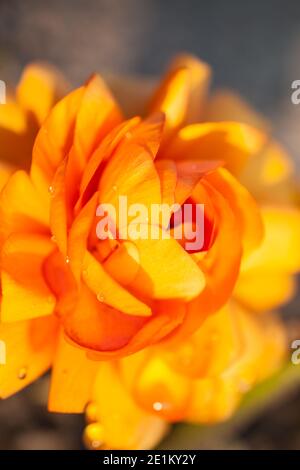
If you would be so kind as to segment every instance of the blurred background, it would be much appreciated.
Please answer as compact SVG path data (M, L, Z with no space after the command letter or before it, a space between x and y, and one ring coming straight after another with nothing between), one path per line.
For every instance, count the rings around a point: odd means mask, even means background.
M300 2L296 0L256 0L247 3L236 0L160 0L52 0L48 2L36 0L0 0L0 79L12 84L16 84L22 69L28 62L38 60L48 61L59 67L75 86L95 71L156 76L162 72L173 55L181 51L194 53L211 65L214 73L213 87L219 86L233 88L241 94L254 106L272 120L274 132L290 151L296 161L300 164L300 106L291 104L291 83L300 78ZM246 412L242 412L228 424L205 429L179 425L160 447L165 448L225 448L300 449L300 365L294 379L287 378L279 391L266 401L262 399ZM83 417L48 414L46 408L48 378L45 377L24 392L0 404L0 449L80 449ZM300 302L296 300L285 312L288 319L295 318L300 310Z

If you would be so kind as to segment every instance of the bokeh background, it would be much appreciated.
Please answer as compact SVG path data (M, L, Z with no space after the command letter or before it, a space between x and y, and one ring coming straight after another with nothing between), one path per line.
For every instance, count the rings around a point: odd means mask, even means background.
M0 0L0 79L15 85L22 69L28 62L38 60L48 61L61 68L69 80L76 86L94 71L153 76L160 74L174 54L181 51L192 52L212 65L214 72L213 87L223 86L235 89L260 111L272 120L274 133L288 148L299 167L300 161L300 106L291 104L291 82L300 78L300 0L252 0L248 2L237 0L55 0L50 2L38 0ZM270 392L268 400L258 398L247 412L242 412L228 424L207 428L178 426L164 442L161 448L225 448L300 449L300 365L291 378L282 379L279 392ZM84 422L81 416L65 416L46 413L48 377L46 376L20 394L0 404L0 449L82 449L81 436ZM300 311L300 303L298 299L284 312L289 325L297 325Z

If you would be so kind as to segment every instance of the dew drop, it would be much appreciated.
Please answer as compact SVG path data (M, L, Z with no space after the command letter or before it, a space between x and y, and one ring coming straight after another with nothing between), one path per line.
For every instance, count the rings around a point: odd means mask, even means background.
M104 443L104 434L103 427L97 422L89 424L88 425L85 429L84 434L84 439L89 447L91 447L94 449L100 449L103 447Z
M102 293L98 293L97 296L97 300L100 302L104 302L105 298L103 294Z
M53 186L51 184L48 188L48 191L50 195L54 195L54 193L55 191Z
M19 371L18 373L18 377L20 380L24 380L26 378L27 374L27 369L26 367L22 367Z
M56 235L52 235L51 237L51 241L55 243L57 242L57 240L55 236Z
M65 259L65 263L68 264L70 263L70 258L67 256Z
M156 411L162 411L164 407L163 403L156 401L158 402L154 402L153 405L153 409Z
M101 447L103 444L103 442L102 441L94 440L92 442L92 447L97 449Z

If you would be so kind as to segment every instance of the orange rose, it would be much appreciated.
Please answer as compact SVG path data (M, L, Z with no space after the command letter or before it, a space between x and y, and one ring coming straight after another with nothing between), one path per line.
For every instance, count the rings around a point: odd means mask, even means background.
M191 57L177 58L151 100L148 92L151 87L124 80L109 80L129 120L125 119L102 80L96 76L58 103L43 124L35 141L30 172L18 171L12 175L1 194L0 219L2 297L0 338L7 342L7 366L0 366L0 393L3 398L26 386L53 364L49 404L51 411L81 412L88 400L86 440L92 448L148 448L154 446L166 431L168 423L181 420L205 423L223 420L231 415L245 392L280 366L285 353L285 334L277 316L264 311L276 307L290 298L294 290L294 274L300 267L297 244L300 234L300 215L296 206L292 163L282 148L269 137L269 129L264 120L239 99L227 93L218 93L207 102L206 95L210 72L207 65ZM120 214L119 195L126 196L130 204L142 203L148 208L158 203L205 206L204 244L199 250L189 249L185 239L175 239L175 217L171 216L172 238L155 240L120 236L124 227L117 226L118 237L102 240L97 237L97 208L99 204L111 203ZM19 162L23 168L38 128L56 100L61 80L35 65L25 72L14 107L27 124L22 127L0 106L0 136L5 150L1 160ZM260 203L260 211L247 191L234 177L240 179ZM2 168L2 182L12 170L6 163ZM196 226L193 214L192 221L183 219L183 227ZM153 222L145 219L140 225L147 227ZM30 127L32 114L37 125ZM32 89L40 90L36 100Z
M177 71L183 64L189 75L198 104L189 115L189 123L171 136L159 158L204 160L215 159L217 155L224 160L225 166L244 183L259 203L264 227L264 236L258 248L250 252L244 248L238 279L229 301L216 313L207 317L196 331L178 341L175 336L128 357L101 364L86 413L88 424L85 431L85 441L90 448L146 448L156 445L168 428L166 424L178 421L187 421L195 423L212 423L225 420L232 415L243 396L257 383L274 373L283 363L287 350L286 337L283 325L273 310L289 300L295 292L295 274L300 268L298 244L300 235L300 214L297 204L297 194L292 161L283 148L272 138L269 124L242 100L232 93L220 91L205 101L206 82L209 75L208 67L194 58L184 56L175 60L163 84L164 89L172 90ZM128 98L137 85L113 79L113 86L121 102L127 105L128 114L134 106L134 97ZM218 171L209 176L217 183ZM231 178L226 174L228 183ZM258 229L253 225L254 233Z
M136 117L126 120L100 76L93 76L85 85L69 94L54 107L40 129L34 143L30 171L17 170L9 179L2 191L0 203L1 276L2 294L0 335L7 343L7 364L0 371L0 394L3 399L31 382L53 364L49 406L51 410L80 412L90 398L91 388L99 365L98 360L126 356L168 338L178 344L198 328L207 316L221 308L227 301L234 287L243 253L247 256L260 242L262 234L261 220L255 202L244 187L216 162L225 156L221 145L202 142L199 149L205 161L193 162L175 145L181 127L190 117L197 81L202 80L202 74L190 80L186 69L177 68L157 92L151 103L147 119ZM182 239L116 239L99 240L96 235L96 211L99 204L110 203L118 209L119 195L126 196L130 204L143 203L147 208L156 203L205 204L204 245L200 250L188 252ZM235 134L231 149L237 159L250 152L257 139L255 132L246 126L228 124Z

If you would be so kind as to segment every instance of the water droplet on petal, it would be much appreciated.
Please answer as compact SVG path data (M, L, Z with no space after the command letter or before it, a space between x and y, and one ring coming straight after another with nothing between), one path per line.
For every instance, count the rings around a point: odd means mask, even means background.
M97 448L102 447L100 446L104 443L102 441L94 440L92 442L92 446L93 448Z
M51 237L51 241L55 243L57 242L57 240L55 236L56 235L52 235Z
M172 403L168 402L170 401L162 400L163 401L156 400L158 401L153 402L152 407L153 410L157 412L168 413L172 411L173 407Z
M102 425L97 422L89 424L88 425L85 429L84 434L84 440L89 448L97 449L101 449L103 447L104 443L104 431Z
M68 264L70 263L70 258L67 256L65 259L65 263Z
M50 195L54 195L54 193L55 191L53 186L51 184L48 188L48 191Z
M20 380L24 380L26 378L27 374L27 369L26 367L22 367L19 371L18 373L18 377Z
M98 293L97 296L97 300L100 302L104 302L105 298L103 294L102 293Z
M164 407L163 403L156 401L158 402L154 402L153 405L153 409L156 411L162 411Z

